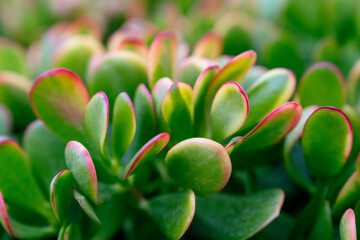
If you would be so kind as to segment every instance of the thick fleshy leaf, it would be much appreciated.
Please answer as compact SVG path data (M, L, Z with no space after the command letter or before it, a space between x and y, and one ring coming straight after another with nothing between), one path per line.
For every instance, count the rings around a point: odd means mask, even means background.
M262 229L271 222L279 215L284 199L284 191L276 189L272 189L256 193L256 194L245 196L236 195L218 194L205 198L197 197L196 212L195 218L198 219L203 226L210 239L223 239L225 240L246 239L250 237Z
M5 203L2 193L0 191L0 222L8 234L13 237L19 239L36 239L41 238L48 237L53 235L55 231L52 226L40 226L23 224L10 215L10 206Z
M65 223L68 219L70 215L70 211L73 200L72 193L72 189L75 185L75 181L72 174L69 170L63 170L56 175L53 179L50 185L50 196L51 206L54 214L57 220L61 223Z
M267 148L277 143L285 137L298 123L301 117L302 113L302 108L298 103L294 102L289 102L279 107L272 112L265 118L249 133L244 137L244 141L237 150L245 151L245 152L254 151L262 149ZM235 151L232 153L239 152Z
M346 209L350 207L354 207L358 201L360 197L360 182L359 175L358 171L355 171L350 177L343 186L340 191L332 208L333 215L336 216L341 216L341 215Z
M284 165L287 172L294 182L295 182L304 188L309 192L313 192L315 190L314 186L311 181L308 171L305 171L304 166L306 166L304 157L302 151L301 145L296 145L303 133L303 130L306 122L310 116L317 108L316 106L309 106L303 110L301 118L299 122L296 126L285 138L283 156L284 154Z
M198 136L198 135L203 136L205 135L205 127L207 123L205 123L206 114L207 114L204 107L205 101L206 92L210 83L215 76L219 71L220 67L214 65L207 68L203 71L202 72L197 79L193 89L194 109L194 125L195 135Z
M144 202L143 207L144 209L151 217L157 224L167 238L176 240L181 238L188 228L193 218L195 211L195 196L192 190L185 190L187 191L176 192L158 196L153 198L148 201Z
M315 64L309 68L300 81L298 92L299 97L301 105L304 107L311 105L325 106L332 106L340 108L345 104L345 83L344 78L339 69L335 65L325 62Z
M251 50L244 52L230 60L216 75L212 80L209 85L206 93L205 100L205 111L209 111L212 102L215 95L218 90L224 83L228 81L232 81L240 83L242 79L248 71L254 64L256 60L256 53Z
M24 49L18 44L8 39L0 37L0 71L9 71L17 73L26 76L28 75L28 66L27 66L25 49Z
M340 232L341 240L356 240L357 238L356 232L356 228L355 215L353 210L352 209L348 209L344 214L341 219L340 226Z
M136 36L127 36L129 37L124 37L117 45L113 50L116 51L124 51L122 50L131 51L137 53L145 57L147 56L147 50L148 52L147 46L144 42L143 40Z
M162 113L167 124L169 126L171 135L177 140L180 141L192 137L194 133L193 118L193 109L192 90L190 86L184 83L180 82L174 82L171 86L167 93L164 97L162 105Z
M89 96L86 88L81 79L71 71L64 69L53 69L44 73L37 78L32 87L30 94L30 100L35 114L55 133L65 141L76 140L82 141L86 138L85 121L85 115L86 107L89 101Z
M0 139L0 160L1 164L0 173L0 191L8 203L15 204L34 211L46 216L48 215L49 211L48 204L34 178L28 161L20 147L17 143L7 138Z
M312 175L319 178L326 178L333 177L339 173L344 165L351 151L353 140L353 134L351 125L346 115L339 109L332 107L320 107L310 116L305 126L302 139L302 145L307 166Z
M113 52L106 55L96 64L97 66L92 70L94 74L90 74L87 84L89 87L90 94L95 94L96 92L103 91L107 96L109 100L110 110L110 117L111 115L115 100L120 92L125 92L132 98L138 85L142 83L147 84L146 59L138 54L127 51L121 51L119 52Z
M206 33L196 44L193 51L193 55L195 56L213 59L215 59L221 55L223 48L223 40L221 35L214 31L213 31Z
M122 162L128 162L137 152L143 145L156 135L155 114L154 104L150 92L144 84L140 84L137 89L134 98L134 108L136 119L136 129L135 134L131 143L127 150Z
M239 130L244 123L248 115L249 111L249 104L247 96L243 88L238 84L234 82L225 82L220 88L214 98L211 108L210 114L211 138L216 141L221 141L230 136Z
M173 83L169 78L161 78L155 85L152 90L152 95L154 102L156 116L158 131L168 131L168 128L163 116L162 111L162 106L163 100L166 94Z
M72 71L78 75L82 79L84 79L89 59L94 54L102 54L104 50L102 45L100 41L93 37L89 35L76 35L69 37L62 42L57 47L54 53L53 58L52 66L57 68L59 67L68 69Z
M347 94L349 103L353 106L354 106L357 111L358 115L360 115L360 60L358 60L354 65L351 70L349 74L348 81L348 85Z
M224 187L230 178L231 170L231 162L228 154L222 145L209 139L201 138L191 138L193 139L188 139L177 144L168 151L165 161L169 176L173 178L178 185L183 187L192 189L196 194L204 196L210 195L219 191Z
M188 84L193 87L198 77L203 70L210 65L211 62L207 59L197 58L199 57L196 57L192 56L182 60L181 64L179 68L176 80L180 82L183 82Z
M320 239L325 240L332 240L333 238L333 230L330 205L328 201L323 201L322 206L321 206L316 220L312 228L308 238L310 240L316 240Z
M0 135L10 135L13 125L13 117L10 111L6 105L0 104Z
M103 153L104 144L108 125L109 111L109 104L107 96L103 92L99 92L93 96L87 106L85 116L85 124L88 134L96 147L97 147L98 151Z
M276 108L288 101L292 96L295 90L296 85L296 81L295 77L291 71L284 69L279 68L271 70L266 73L248 88L247 93L249 100L250 109L249 114L247 120L242 128L242 132L249 130L257 124L272 111Z
M3 71L4 72L0 72L0 103L6 105L11 112L14 118L14 125L24 129L29 123L35 119L35 117L30 105L29 98L29 94L31 86L31 81L22 76L15 73Z
M170 138L169 134L165 133L161 133L156 136L146 143L136 154L127 165L123 171L122 170L121 175L124 181L131 173L132 173L141 165L152 158L162 150L168 143L170 139Z
M95 203L97 203L97 198L98 186L97 177L94 165L92 160L87 149L80 143L75 141L71 141L67 143L65 150L66 165L72 173L75 179L78 184L81 191Z
M96 222L100 224L102 224L97 216L95 211L90 203L85 196L81 194L81 193L77 191L73 188L73 194L75 199L76 199L80 206L89 217Z
M243 142L244 138L242 137L235 137L231 139L229 143L225 146L225 149L228 153L230 155L234 149L235 149Z
M135 111L132 102L127 93L123 92L118 95L116 99L114 107L112 127L112 148L114 156L118 161L120 163L121 158L123 157L131 143L135 134L136 126Z
M148 76L150 88L152 88L160 78L165 77L173 78L177 58L178 42L176 36L173 32L166 31L157 35L153 41L150 47L148 54L148 63L149 61L148 70Z
M36 120L28 126L23 137L23 143L24 149L28 156L34 176L39 183L43 191L49 196L49 186L54 176L62 170L66 168L65 161L65 157L64 153L65 143L47 128L40 120Z

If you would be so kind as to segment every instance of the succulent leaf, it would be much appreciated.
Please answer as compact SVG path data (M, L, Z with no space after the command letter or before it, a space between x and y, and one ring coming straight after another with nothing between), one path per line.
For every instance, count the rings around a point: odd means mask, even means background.
M310 116L305 125L302 140L302 144L306 163L309 170L313 176L320 178L326 178L333 177L339 173L344 165L351 151L353 140L353 134L351 125L347 116L339 109L332 107L320 107Z
M195 196L192 190L187 190L185 191L170 193L158 196L151 199L145 203L144 209L152 218L156 222L167 238L176 240L181 238L186 231L190 224L193 218L195 211Z
M259 192L258 193L246 196L225 194L218 194L204 198L200 197L197 198L196 213L195 218L198 219L205 228L211 238L216 239L225 239L229 240L242 239L247 239L262 229L271 222L279 215L284 199L284 191L277 189L272 189Z
M238 84L234 82L225 82L220 88L216 94L214 100L212 104L210 113L211 133L211 138L216 141L221 141L230 136L239 130L244 123L248 115L249 111L249 104L247 96L243 88Z
M84 195L83 195L74 188L72 189L74 197L79 204L80 206L89 217L93 220L99 224L102 224L97 216L95 211L90 203Z
M210 195L219 191L224 187L230 178L231 170L231 162L228 154L222 145L209 139L201 138L192 138L183 141L177 144L169 150L166 156L165 163L170 177L173 178L178 185L183 187L192 189L197 195L205 196Z
M341 240L355 240L357 239L356 230L355 215L353 210L352 209L348 209L344 214L341 219L340 226L340 232Z
M127 93L123 92L118 95L116 99L114 107L112 126L112 138L111 143L114 156L119 162L126 152L132 141L135 134L136 126L135 112L133 104Z
M80 143L75 141L71 141L66 144L65 152L66 164L69 169L73 175L74 178L78 184L81 191L95 203L97 203L98 185L96 171L93 162L89 153L85 147Z
M168 129L167 125L164 119L162 112L162 106L163 100L166 94L173 83L170 79L165 77L165 78L160 79L155 85L152 90L152 95L154 102L156 116L158 131L167 131Z
M206 33L196 44L193 51L193 55L195 56L207 58L211 59L215 59L221 55L223 48L223 41L222 36L218 33L214 31L209 31L211 32Z

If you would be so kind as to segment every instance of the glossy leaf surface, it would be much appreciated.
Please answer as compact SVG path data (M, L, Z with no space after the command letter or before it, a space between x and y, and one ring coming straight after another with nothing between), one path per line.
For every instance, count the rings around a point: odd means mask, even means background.
M341 240L356 240L357 238L356 234L356 230L355 215L353 210L352 209L348 209L344 214L342 218L341 219L340 226L340 230Z

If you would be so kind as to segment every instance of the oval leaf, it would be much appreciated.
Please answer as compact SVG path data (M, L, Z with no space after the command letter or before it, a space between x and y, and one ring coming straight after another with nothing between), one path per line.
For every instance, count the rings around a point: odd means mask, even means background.
M99 92L93 96L87 106L85 116L85 124L87 132L94 144L98 149L98 151L103 153L104 149L104 144L108 125L109 111L109 104L107 96L103 92Z
M53 69L44 73L38 77L32 87L30 94L30 100L35 114L55 133L65 141L76 140L82 141L86 138L85 121L85 113L89 98L87 90L81 79L71 71L64 69Z
M316 110L309 118L305 126L302 139L302 145L307 166L310 172L315 176L319 178L328 178L336 175L340 172L348 157L352 148L353 136L352 128L348 118L341 110L333 107L321 107Z
M240 128L244 123L248 115L249 109L249 104L247 96L245 92L242 87L238 84L234 82L227 82L220 88L215 96L212 104L210 113L211 133L211 138L216 141L221 141L226 138L230 136L240 129Z
M66 165L72 173L75 179L78 184L81 191L95 203L97 203L97 198L98 186L97 177L94 165L89 153L85 147L80 143L75 141L71 141L67 143L65 150Z
M193 218L195 211L195 196L192 190L185 191L177 192L158 196L151 199L145 203L144 209L158 225L159 227L167 238L176 240L181 238L188 228Z
M71 206L73 202L72 193L72 188L74 187L75 183L72 173L68 170L63 170L56 175L53 179L50 185L50 196L51 206L54 214L57 219L60 223L65 223L68 219L70 215Z
M192 189L196 194L204 196L213 194L221 190L229 180L231 172L231 162L229 156L223 146L218 143L208 139L202 138L191 138L193 139L188 139L179 143L170 149L166 156L165 162L169 174L176 182L180 186Z
M315 64L309 68L300 81L298 92L299 97L301 105L304 107L311 105L325 106L325 105L337 107L342 108L345 103L345 81L339 69L335 65L325 62Z
M284 195L283 190L273 189L271 190L267 190L251 195L245 196L218 194L204 198L201 197L197 198L196 213L195 218L199 220L202 225L206 228L209 238L214 239L226 239L230 240L241 239L247 239L262 229L271 222L279 215L284 199Z
M357 112L360 116L360 60L358 60L354 65L351 70L349 74L348 81L348 93L347 91L349 103L353 106L354 106L357 111Z
M213 59L215 59L221 55L223 48L223 40L221 35L214 31L213 31L206 33L196 44L193 51L193 55L195 56Z
M193 109L192 94L192 90L190 86L184 83L180 82L174 82L171 86L164 98L162 105L162 113L166 122L170 129L170 132L173 137L179 141L189 138L193 136Z
M113 153L115 157L118 160L119 164L122 157L123 157L131 143L135 134L136 126L135 112L133 104L127 93L123 92L118 95L115 101L112 126L112 139L111 141Z
M121 174L123 176L123 180L125 180L130 174L134 172L134 170L142 164L143 164L148 160L152 158L162 150L168 143L170 139L170 138L169 134L165 133L161 133L153 138L144 145L131 160L124 169Z

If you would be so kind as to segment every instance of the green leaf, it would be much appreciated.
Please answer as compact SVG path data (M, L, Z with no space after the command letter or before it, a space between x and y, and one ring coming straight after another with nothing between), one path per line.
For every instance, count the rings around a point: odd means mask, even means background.
M148 70L148 76L150 88L153 88L155 84L160 78L165 77L173 78L173 74L174 74L177 57L178 43L176 36L173 32L166 31L158 34L151 44L148 54L148 63L149 61Z
M223 41L222 36L218 33L214 31L210 31L204 35L203 36L196 44L193 51L193 55L199 57L207 58L211 59L215 59L221 55L223 50Z
M143 164L147 161L152 158L160 152L168 143L170 139L170 138L169 134L165 133L161 133L156 136L147 142L136 154L121 172L121 175L124 181L131 173L133 173L134 172L136 168Z
M146 56L148 51L146 43L140 38L134 34L133 36L124 36L114 47L114 49L108 49L111 51L129 51L140 54L141 55L145 57Z
M28 160L18 144L12 140L6 138L0 139L0 191L5 199L12 204L16 204L39 213L45 216L49 214L48 204L34 178Z
M355 240L357 239L356 230L355 215L352 209L348 209L344 214L341 219L340 226L340 232L341 240Z
M249 100L250 109L249 114L247 120L242 128L241 132L247 131L253 127L257 124L272 111L276 108L285 103L291 98L295 90L296 85L296 81L295 77L292 72L286 69L278 68L279 69L274 69L267 72L247 89L247 93Z
M353 134L351 125L346 115L339 109L332 107L320 107L310 116L305 126L302 139L302 145L307 166L312 175L318 178L327 178L336 176L342 169L351 151L353 139Z
M138 54L127 51L121 51L119 52L113 52L108 54L101 58L92 71L93 73L88 78L87 84L89 87L90 94L95 94L96 92L103 91L107 96L109 100L110 114L110 118L112 115L112 111L116 98L120 92L125 92L132 98L138 85L142 83L147 84L148 80L147 81L146 59Z
M231 170L231 162L229 156L223 146L218 143L208 139L202 138L191 138L183 141L177 144L169 150L166 156L165 163L170 177L173 178L178 185L183 187L192 189L196 194L204 196L210 195L219 191L224 187L230 178Z
M120 163L121 158L123 157L131 143L135 134L136 126L135 112L132 101L129 97L126 92L123 92L118 95L115 102L112 125L112 136L111 143L114 156L118 161Z
M103 92L99 92L93 96L87 106L85 116L85 124L87 132L94 144L98 149L98 151L104 153L104 144L108 125L109 111L109 104L107 96Z
M52 66L58 68L65 68L70 70L77 74L82 79L84 79L89 59L94 54L98 55L103 53L104 49L100 41L94 37L90 35L74 35L67 38L63 41L56 48L53 54Z
M232 81L240 83L242 79L248 71L254 64L256 60L256 54L253 50L249 50L240 54L229 61L216 75L212 80L207 90L205 98L205 110L206 112L210 110L210 107L214 97L219 88L227 81Z
M254 66L253 66L245 76L240 85L244 88L245 91L249 91L247 90L255 83L268 71L266 67L256 65Z
M219 71L220 67L213 65L203 70L199 76L196 81L193 89L194 109L194 125L195 135L198 136L198 135L203 136L205 135L205 128L207 123L205 123L205 119L207 119L207 115L205 114L208 114L205 110L204 106L205 102L206 92L212 80Z
M335 65L325 62L317 63L310 67L301 79L299 84L298 93L301 105L304 107L311 105L326 106L333 106L339 108L343 107L345 103L345 81L339 69Z
M163 132L167 132L168 128L163 116L162 111L162 105L164 97L173 83L170 79L165 77L165 78L160 79L155 85L152 90L152 95L154 102L156 116L158 131Z
M262 229L271 222L279 215L284 199L284 194L282 190L272 189L256 193L256 194L245 196L238 195L218 194L204 198L201 197L197 198L196 213L195 218L199 220L204 227L209 238L213 239L234 240L247 239Z
M235 137L231 139L229 143L225 146L225 149L229 155L231 154L233 150L237 148L242 143L244 139L243 137Z
M8 39L2 37L1 39L0 37L0 71L9 71L17 73L22 75L27 76L29 71L27 64L26 55L25 49L22 48L22 46Z
M194 133L193 122L193 111L192 88L188 85L181 82L174 82L171 86L167 93L164 97L162 105L162 113L167 124L169 126L171 135L177 140L180 141L192 137Z
M15 73L3 71L4 72L0 72L0 102L8 107L12 114L14 118L14 123L16 127L25 128L29 123L35 119L35 116L31 108L29 98L29 94L31 86L31 81L24 77Z
M87 90L81 79L76 75L70 71L65 69L53 69L44 73L37 78L32 87L30 94L30 99L34 112L44 123L52 131L65 141L76 140L83 142L87 142L86 138L85 117L86 107L89 101L89 98Z
M54 176L62 170L66 168L65 161L65 157L64 153L65 143L59 138L50 131L40 120L36 120L28 126L24 134L23 139L23 143L24 149L28 156L35 178L39 181L40 186L47 196L49 195L49 186Z
M272 112L265 118L250 132L244 137L244 141L238 149L245 152L256 151L261 149L268 148L273 145L277 143L285 137L298 123L301 117L302 113L302 108L298 103L294 102L288 102L279 107ZM239 151L235 151L234 153Z
M127 150L126 154L123 158L123 162L128 162L146 142L150 140L156 133L155 112L153 100L151 95L145 84L140 84L137 89L134 98L134 108L136 119L136 129L135 134L131 143Z
M64 223L68 220L70 215L71 206L73 202L72 189L75 185L75 181L72 174L69 170L63 170L56 175L53 179L50 185L50 196L51 206L54 214L57 219L60 223Z
M89 153L85 147L80 143L75 141L71 141L67 143L65 150L66 165L72 173L75 179L78 184L81 191L95 203L97 203L97 199L98 185L96 171L93 162Z
M216 141L221 141L230 136L239 130L244 123L248 115L249 111L249 104L247 96L245 92L242 87L238 84L234 82L225 82L220 88L215 96L212 104L210 113L211 133L211 138Z
M308 171L304 171L305 161L302 150L300 144L296 145L303 133L303 130L306 122L310 116L317 108L316 106L309 106L304 109L301 118L299 122L293 130L285 137L283 154L284 158L284 165L287 172L294 182L301 186L309 192L314 192L315 188L309 177Z
M145 210L157 224L168 239L180 239L188 228L193 218L195 211L195 194L190 190L185 191L170 193L158 196L151 199L143 204Z
M80 206L89 217L93 220L99 224L102 224L97 216L95 211L90 203L85 196L81 194L81 193L77 191L73 188L73 194L75 199L76 199Z
M35 239L53 236L55 231L52 226L42 226L30 225L24 224L18 221L12 216L9 214L9 210L10 206L5 203L2 193L0 191L0 222L8 234L13 237L19 239Z

